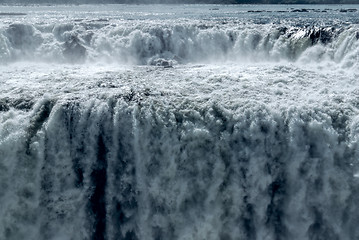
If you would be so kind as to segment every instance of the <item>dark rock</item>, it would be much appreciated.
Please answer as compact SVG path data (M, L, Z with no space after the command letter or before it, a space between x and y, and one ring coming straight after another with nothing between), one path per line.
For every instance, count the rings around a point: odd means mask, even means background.
M157 59L153 61L149 64L157 66L161 66L165 68L172 68L172 62L170 60L162 59Z
M290 12L310 12L306 9L295 9Z
M8 111L10 109L7 103L6 102L6 101L0 99L0 112L3 111Z
M312 41L312 44L314 44L318 42L325 44L329 43L332 40L335 29L333 28L321 28L319 29L314 29L310 32L309 36Z
M278 30L279 34L282 35L283 35L287 32L288 28L286 27L280 27Z

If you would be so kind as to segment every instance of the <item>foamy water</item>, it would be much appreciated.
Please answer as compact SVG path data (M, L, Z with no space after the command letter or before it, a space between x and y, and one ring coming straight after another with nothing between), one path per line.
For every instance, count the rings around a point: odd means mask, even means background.
M356 6L283 6L261 5L254 6L188 5L105 5L55 6L0 6L0 239L355 239L359 238L358 221L358 159L359 155L358 80L359 40Z

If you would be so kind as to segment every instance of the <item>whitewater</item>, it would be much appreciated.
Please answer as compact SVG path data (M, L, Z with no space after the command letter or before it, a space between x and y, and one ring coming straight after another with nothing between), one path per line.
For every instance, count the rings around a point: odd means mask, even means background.
M358 5L25 5L0 5L0 240L134 239L229 240L280 240L284 239L337 240L359 240L359 34Z

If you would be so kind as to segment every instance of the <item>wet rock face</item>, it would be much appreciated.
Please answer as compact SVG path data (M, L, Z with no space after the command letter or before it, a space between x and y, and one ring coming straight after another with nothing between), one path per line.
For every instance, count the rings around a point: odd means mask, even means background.
M310 39L311 39L313 44L320 42L321 43L326 44L332 41L333 36L335 33L335 29L333 28L322 28L320 29L313 29L313 30L310 34Z
M310 12L306 9L295 9L290 12Z
M319 43L326 44L332 42L335 37L339 35L342 31L342 29L337 29L333 27L321 28L310 27L302 28L293 28L281 27L279 28L278 29L278 34L281 35L286 35L288 39L293 38L309 38L311 41L312 45Z
M157 66L161 66L165 68L172 68L173 63L172 61L160 58L159 59L155 59L150 62L151 65Z
M65 58L71 62L75 63L84 62L86 57L87 50L86 49L81 43L80 39L76 36L71 36L69 40L68 40L64 43L64 47L63 54Z

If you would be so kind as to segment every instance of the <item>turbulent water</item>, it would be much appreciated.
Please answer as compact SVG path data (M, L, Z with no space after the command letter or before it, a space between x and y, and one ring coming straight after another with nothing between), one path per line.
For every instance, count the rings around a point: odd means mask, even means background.
M41 6L0 6L0 239L59 240L80 239L163 239L280 240L284 239L339 240L359 240L359 82L359 24L356 5L339 6L207 5L115 5Z

